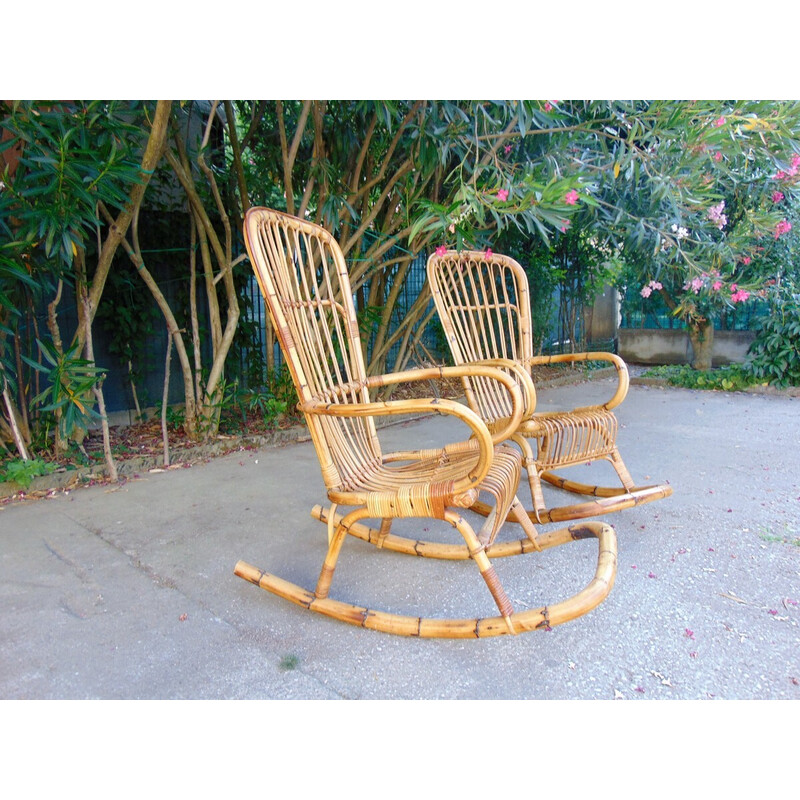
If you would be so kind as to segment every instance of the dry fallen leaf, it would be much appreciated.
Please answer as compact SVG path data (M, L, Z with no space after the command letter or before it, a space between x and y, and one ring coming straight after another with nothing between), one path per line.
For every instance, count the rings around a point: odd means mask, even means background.
M720 593L720 596L730 599L743 604L748 604L748 602L738 597L731 593Z
M670 679L665 677L665 676L658 672L651 670L651 674L655 677L661 681L662 685L672 687Z

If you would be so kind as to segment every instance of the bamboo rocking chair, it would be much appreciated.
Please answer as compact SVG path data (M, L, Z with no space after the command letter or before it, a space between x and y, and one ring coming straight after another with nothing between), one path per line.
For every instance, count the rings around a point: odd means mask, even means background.
M616 539L613 527L592 521L540 535L516 497L522 466L518 450L502 443L523 419L522 393L513 377L514 365L502 361L503 370L490 363L446 368L427 368L380 376L367 376L350 283L342 253L332 235L315 224L264 208L250 208L244 226L247 249L296 388L318 458L331 507L316 506L311 514L328 526L328 547L315 588L310 591L241 561L234 567L237 575L293 603L347 623L401 635L452 638L484 637L550 627L581 615L596 607L611 590L616 572ZM458 619L405 616L330 599L329 592L342 545L348 534L387 550L437 559L474 559L499 611L497 616ZM527 553L586 538L598 539L598 559L594 577L583 590L566 601L540 608L515 611L489 558ZM478 415L461 403L437 398L378 402L370 400L370 391L398 383L475 376L494 381L508 396L508 423L492 434ZM439 448L383 454L373 418L411 412L449 414L466 424L470 438ZM411 539L390 532L392 521L399 518L432 518L446 521L463 537L464 545ZM464 510L474 504L482 492L494 500L480 529L477 533L464 517ZM521 524L525 537L515 541L494 541L507 516ZM377 529L364 524L364 519L380 520ZM338 506L353 507L345 514L338 513Z
M537 523L561 522L596 516L667 497L673 493L669 485L636 486L620 455L616 442L618 424L613 410L626 398L629 382L627 367L619 356L602 351L548 356L533 356L531 311L527 277L521 266L509 256L481 252L452 250L429 258L427 267L430 289L456 365L489 359L508 359L524 368L523 390L526 406L522 421L510 438L521 449L531 491L533 510L528 514ZM617 386L612 398L602 404L555 412L536 412L536 391L530 375L533 366L588 361L607 361L616 368ZM511 410L506 399L480 377L470 376L463 379L467 401L493 432L509 423ZM622 487L594 486L568 480L553 471L599 460L609 461L621 481ZM595 499L549 509L542 488L542 481L572 493ZM489 510L479 502L473 509L485 514Z

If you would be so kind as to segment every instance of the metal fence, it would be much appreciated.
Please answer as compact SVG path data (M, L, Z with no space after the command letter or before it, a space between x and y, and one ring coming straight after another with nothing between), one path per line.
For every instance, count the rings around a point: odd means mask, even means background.
M621 292L621 318L620 327L669 330L674 329L683 329L687 326L683 321L675 317L657 292L645 300L635 288L626 287L625 293ZM725 310L714 320L715 330L730 331L756 330L769 312L768 305L765 301L757 299Z
M562 288L555 294L552 313L545 323L541 338L543 354L552 354L577 351L586 346L592 349L614 350L616 342L612 339L584 343L584 315L582 306L575 307L575 327L572 331L568 320L575 302L567 288ZM240 350L239 374L245 383L256 380L257 367L267 364L267 348L266 329L267 311L254 275L245 284L242 290L243 311L242 318L249 331L247 343ZM392 313L390 333L397 329L427 284L427 253L421 253L414 258L406 272L401 290ZM421 347L412 356L412 362L434 359L440 364L449 361L449 353L439 319L434 313L420 339ZM273 362L278 370L283 363L283 356L276 341L273 346ZM400 343L395 343L387 355L387 362L391 367L397 356ZM384 300L388 297L397 268L394 268L386 285ZM367 349L368 359L371 354L375 336L370 337ZM434 306L431 298L426 311L430 312Z
M267 364L267 347L266 326L268 315L263 298L254 275L245 282L241 292L243 310L242 319L248 330L247 340L240 349L239 360L239 374L244 382L255 380L258 370L252 367ZM412 260L393 310L390 325L390 333L396 330L424 288L427 280L426 270L427 254L420 254ZM438 360L446 360L446 344L434 319L421 336L421 342L425 351ZM283 363L283 355L276 340L273 345L273 362L278 370ZM397 356L401 343L395 343L387 354L387 363L392 364ZM397 268L393 268L387 281L383 300L387 300ZM368 343L367 356L371 354L375 339L374 331ZM428 306L428 312L433 308L432 298ZM424 357L419 354L415 354L420 359Z

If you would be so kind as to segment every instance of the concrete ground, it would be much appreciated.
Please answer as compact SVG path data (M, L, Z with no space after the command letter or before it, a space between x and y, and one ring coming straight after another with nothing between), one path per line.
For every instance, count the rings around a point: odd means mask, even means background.
M0 697L7 699L499 699L613 700L800 699L800 399L634 386L618 412L620 449L634 478L643 483L671 482L673 497L606 517L618 532L619 562L616 583L606 601L588 615L551 630L482 640L413 640L357 628L303 610L233 576L239 559L311 588L316 581L326 545L326 528L308 515L311 507L325 498L317 460L311 443L234 453L203 464L144 475L119 487L93 486L37 501L12 503L0 509ZM407 557L352 540L346 542L333 586L333 596L363 605L416 615L481 616L495 612L474 564ZM514 603L534 607L570 596L592 578L596 554L594 542L580 542L542 553L494 561ZM381 434L386 450L433 443L464 432L458 423L439 418L386 428ZM540 409L585 404L612 390L610 379L541 391ZM570 470L595 482L612 481L608 464ZM437 529L425 521L405 529L412 534L435 539Z

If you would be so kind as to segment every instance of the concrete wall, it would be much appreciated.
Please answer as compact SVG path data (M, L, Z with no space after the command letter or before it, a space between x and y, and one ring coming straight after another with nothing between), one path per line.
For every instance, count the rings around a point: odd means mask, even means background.
M608 287L595 299L593 305L584 308L585 337L590 342L617 341L617 352L625 360L632 363L660 365L690 363L692 356L692 348L686 331L681 329L658 329L620 328L620 297L616 289ZM753 331L715 331L712 361L714 366L745 362L747 351L755 336Z
M689 363L692 355L692 349L686 330L620 329L618 330L619 355L628 362L646 364L676 364ZM714 331L713 362L714 366L732 363L741 363L746 360L747 350L756 335L750 331Z

